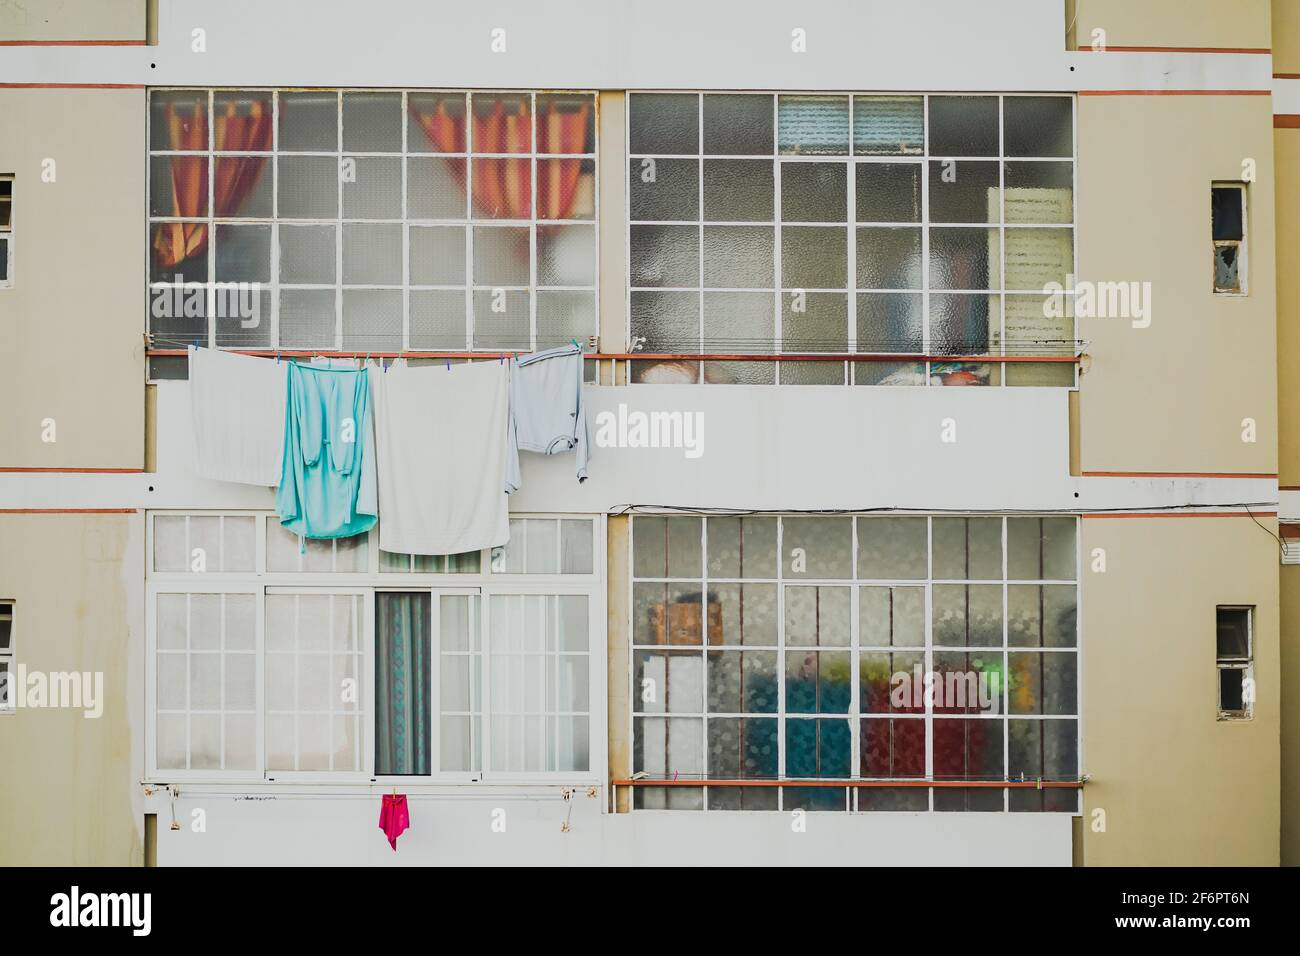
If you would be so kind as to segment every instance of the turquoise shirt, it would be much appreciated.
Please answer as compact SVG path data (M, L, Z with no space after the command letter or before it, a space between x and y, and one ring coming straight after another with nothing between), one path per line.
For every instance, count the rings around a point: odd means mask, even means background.
M289 365L282 478L277 493L277 511L285 528L305 538L341 538L365 532L375 525L377 518L377 491L367 370L310 366L294 363Z

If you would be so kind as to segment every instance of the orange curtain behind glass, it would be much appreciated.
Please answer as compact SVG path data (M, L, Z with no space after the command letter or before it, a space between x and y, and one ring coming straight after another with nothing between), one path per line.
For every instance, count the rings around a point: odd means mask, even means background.
M479 156L473 159L473 204L479 213L493 218L532 219L533 204L531 167L528 158L488 158ZM524 110L508 111L501 101L488 116L474 116L473 147L475 153L516 153L529 151L531 134L530 118ZM581 159L562 158L539 161L539 188L541 208L536 211L538 219L564 219L572 212L581 173ZM576 111L561 110L551 104L538 118L538 153L579 153L583 150L590 107L584 103ZM446 153L467 152L466 117L449 113L443 100L431 111L412 107L412 113L436 151Z
M261 100L253 100L247 115L239 116L234 101L227 103L224 114L216 117L214 149L232 151L269 150L272 136L271 117ZM219 217L233 216L256 187L266 161L265 156L228 156L219 158L213 189L214 216ZM189 218L206 216L206 196L209 159L204 155L171 156L172 215ZM171 268L203 252L208 242L208 229L205 223L160 223L155 227L153 244L156 266ZM205 105L197 104L190 124L186 124L170 104L167 110L169 148L175 150L206 150L207 126Z

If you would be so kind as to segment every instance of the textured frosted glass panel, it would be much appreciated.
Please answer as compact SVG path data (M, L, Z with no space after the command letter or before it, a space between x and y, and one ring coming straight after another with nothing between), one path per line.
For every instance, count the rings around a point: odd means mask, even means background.
M545 154L591 153L595 151L595 104L593 95L572 93L537 95L538 133L537 152ZM580 115L585 117L585 123L577 127L577 119ZM573 117L566 126L565 117Z
M930 300L930 351L941 354L968 355L997 351L1000 323L999 296L932 293Z
M1072 585L1008 585L1008 642L1011 646L1034 647L1074 647L1077 640L1077 589Z
M400 93L384 93L372 92L346 93L342 93L343 151L372 152L400 152L402 148L402 98Z
M925 644L925 591L919 587L862 587L859 592L859 614L860 642L863 647L879 647L898 646L919 647Z
M335 158L315 156L281 156L277 158L278 170L278 214L281 218L298 219L332 219L338 216L339 161Z
M643 339L640 350L652 353L697 352L700 346L700 296L692 292L652 292L632 291L631 296L631 332L634 339Z
M635 577L670 577L693 578L701 574L701 549L702 519L693 517L635 516L634 521L634 555L633 572Z
M675 775L698 776L703 773L703 718L663 717L643 717L634 719L635 732L633 760L634 772L643 771L652 779L664 779ZM678 806L676 797L671 789L665 797L670 800L669 806Z
M703 152L712 155L772 154L773 150L773 104L771 94L725 94L721 95L704 95L703 100Z
M409 294L410 324L410 345L412 349L439 350L460 350L466 347L466 318L465 293L460 290L412 290Z
M704 661L698 651L669 651L641 650L634 654L634 683L639 687L653 691L653 694L643 694L639 709L648 713L699 713L703 711L704 699Z
M530 348L530 313L529 293L525 291L506 291L501 298L491 291L475 291L473 295L474 313L474 347L483 349L526 350ZM499 311L503 301L505 310Z
M154 150L177 150L183 147L190 151L205 151L208 147L206 132L208 128L208 92L204 90L157 90L150 93L151 130L149 147ZM177 139L172 138L171 127L173 117L178 129ZM282 140L284 115L282 111Z
M928 569L927 521L922 517L865 517L858 519L858 557L857 578L862 579L917 579L926 577Z
M420 227L412 226L409 230L409 280L412 285L464 285L466 280L465 259L465 231L463 227Z
M713 578L770 578L775 576L776 558L776 518L757 516L743 517L717 517L708 519L708 575Z
M1008 775L1014 778L1078 779L1078 725L1076 720L1051 719L1047 720L1012 720L1008 722ZM1009 792L1009 810L1015 811L1078 812L1079 793L1072 789L1041 789L1017 789Z
M848 299L845 293L811 292L802 297L802 311L793 311L798 299L788 293L782 294L782 350L788 352L846 352L848 344ZM837 371L836 363L813 363L828 366L830 371ZM787 362L782 368L783 374L786 369ZM842 369L837 369L842 378Z
M401 224L345 223L343 227L343 284L370 285L399 285L403 282L402 271L403 240Z
M633 158L629 162L629 186L631 219L650 221L696 220L698 216L699 198L699 160L693 159Z
M775 336L773 298L771 293L731 292L719 293L705 292L703 304L704 351L729 352L770 352Z
M1077 548L1076 543L1077 521L1072 517L1046 517L1042 519L1042 543L1041 547L1043 578L1051 580L1076 580Z
M930 249L929 254L930 263L929 278L932 289L997 289L1000 281L999 258L1000 239L998 231L973 228L931 228L929 232Z
M527 286L529 282L530 265L529 260L530 252L529 229L525 227L480 227L473 229L474 259L473 279L476 286Z
M281 224L278 231L280 252L279 265L281 283L295 284L334 284L336 272L336 227L332 225L308 226L297 226Z
M786 226L782 230L782 287L787 288L844 288L847 282L847 230L841 227Z
M843 162L830 163L788 162L781 165L782 220L786 222L845 222L847 217L847 167Z
M537 264L538 284L544 286L593 286L595 282L595 270L596 252L594 227L582 225L558 225L539 227L537 235Z
M562 519L560 523L560 573L569 574L592 574L593 554L592 521L585 519Z
M532 195L532 168L528 158L474 158L472 175L477 184L474 190L474 200L472 204L472 216L477 219L530 219L535 207Z
M331 92L281 92L279 96L279 115L278 148L283 151L321 151L332 152L338 150L338 95Z
M329 348L333 346L335 338L336 318L335 291L331 289L281 289L280 296L279 328L280 344L286 347L312 347Z
M1000 171L998 162L951 161L931 161L929 172L929 218L932 223L997 223L1000 218L1001 191L999 183Z
M596 334L596 300L594 291L543 291L537 293L537 333L539 349L566 344L575 337L582 345L589 336Z
M254 282L265 283L270 281L271 225L253 225L216 224L216 281Z
M934 579L969 580L993 580L1002 578L1002 522L1000 518L935 517L932 522L933 572Z
M1078 713L1077 686L1077 657L1075 653L1011 651L1009 657L1010 714L1036 714L1071 715Z
M799 385L844 385L846 371L842 361L809 361L807 362L784 362L780 364L780 384Z
M836 517L789 517L782 520L783 538L782 542L784 575L788 578L847 578L852 576L852 519Z
M634 226L630 228L631 258L630 284L635 287L691 287L699 285L699 229L692 226Z
M819 653L803 652L786 652L786 708L788 713L847 713L851 698L851 666L849 653L824 651Z
M779 774L778 720L771 718L715 718L708 721L709 775L711 779L777 778ZM769 788L710 788L710 809L777 809L774 790ZM719 805L718 792L724 793L723 805Z
M1058 157L1069 157L1073 155L1073 136L1072 99L1068 97L1050 96L1006 96L1004 100L1005 119L1004 148L1007 156Z
M410 219L464 219L466 215L466 160L457 158L412 157L407 159L406 214Z
M889 352L920 353L923 348L922 296L918 293L859 293L857 297L857 351L864 353ZM870 367L859 365L859 369Z
M773 384L776 375L775 363L765 362L721 361L709 361L704 364L705 382L713 384Z
M239 123L226 123L232 117L247 123L256 115L269 121L273 112L271 91L259 91L241 90L237 91L215 91L213 99L213 110L215 122L213 147L216 151L233 150L256 152L269 152L272 147L269 133L262 142L250 142L236 138L240 129Z
M932 96L929 100L929 152L931 156L968 156L997 157L999 153L999 102L996 96Z
M854 100L854 154L862 155L920 154L924 148L924 100L918 96L856 96Z
M1005 196L1005 221L1009 224L1070 224L1073 220L1073 164L1066 162L1008 162L1004 164Z
M777 646L777 595L776 584L745 584L711 584L709 590L710 606L718 605L721 610L720 614L709 619L707 641L711 646L724 645Z
M1008 521L1008 577L1013 580L1074 580L1076 565L1076 520L1071 517L1010 517Z
M936 585L932 587L933 642L947 646L1002 646L1002 589L1000 585Z
M917 163L896 163L865 162L857 164L855 169L856 209L856 221L864 223L911 223L920 221L922 208L921 193L921 165Z
M593 220L595 212L595 161L591 159L538 159L537 164L537 218L544 220Z
M782 95L778 97L779 152L786 154L825 155L845 155L849 149L849 99L843 96Z
M154 521L154 571L188 571L189 561L186 533L187 518L183 516L158 515Z
M476 153L526 153L532 150L532 133L531 96L525 93L471 93L471 108L475 121L471 142L471 150Z
M345 290L343 294L343 346L345 350L380 351L401 351L403 335L403 296L401 290Z
M1042 290L1049 282L1065 287L1069 275L1073 273L1073 230L1068 228L1045 228L1041 229L1007 228L1005 236L1006 250L1006 288L1029 291Z
M682 94L636 93L629 96L630 153L635 154L696 154L699 150L699 97L695 94Z
M1018 363L1007 368L1005 372L1007 385L1026 387L1071 387L1075 384L1074 365L1065 363Z
M709 287L769 288L773 286L774 229L769 227L731 226L704 226L704 286Z
M878 289L920 289L922 284L921 251L921 230L912 228L858 228L857 233L857 288Z
M756 221L769 222L774 220L774 180L773 165L770 160L733 160L712 159L704 161L704 220L709 221Z
M810 647L848 647L850 643L850 589L846 587L828 586L786 586L785 591L785 642L787 646Z
M871 362L852 365L854 385L915 386L922 386L926 384L925 364L921 363L899 362Z
M464 118L466 111L466 97L464 93L408 93L407 152L465 152L467 147ZM450 118L452 122L447 124L434 119L440 115ZM435 128L440 135L430 135Z
M217 183L228 183L241 181L247 184L247 191L236 203L224 208L221 199L217 199L217 215L233 218L270 218L273 213L273 171L268 157L219 157L215 160L215 179Z

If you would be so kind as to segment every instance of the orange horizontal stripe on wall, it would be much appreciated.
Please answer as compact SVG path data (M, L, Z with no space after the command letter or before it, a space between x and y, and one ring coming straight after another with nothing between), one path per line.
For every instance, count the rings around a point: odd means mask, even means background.
M1294 114L1275 114L1273 124L1275 128L1300 128L1300 115Z
M143 468L106 468L84 467L0 467L0 473L13 473L22 474L26 473L77 474L144 474Z
M1259 511L1255 512L1239 511L1169 511L1165 512L1085 512L1080 516L1084 518L1203 518L1242 517L1246 518L1277 517L1277 511Z
M1300 538L1300 524L1294 523L1279 523L1279 532L1283 537L1294 538Z
M97 83L0 83L0 88L7 89L137 89L144 90L145 84Z
M1081 473L1085 477L1152 477L1175 478L1244 478L1273 479L1278 476L1274 473L1191 472L1086 471Z
M1272 50L1268 48L1201 47L1151 46L1119 46L1107 45L1101 50L1095 50L1089 45L1080 44L1077 52L1130 52L1153 53L1199 53L1222 54L1253 54L1264 55L1271 54Z
M1184 89L1170 90L1145 89L1141 90L1082 90L1078 91L1079 96L1191 96L1196 95L1219 96L1271 96L1273 91L1260 89L1228 90L1196 90Z
M131 508L120 508L116 509L104 508L19 508L17 509L0 509L0 515L25 515L84 514L103 515L116 514L137 514L139 509Z

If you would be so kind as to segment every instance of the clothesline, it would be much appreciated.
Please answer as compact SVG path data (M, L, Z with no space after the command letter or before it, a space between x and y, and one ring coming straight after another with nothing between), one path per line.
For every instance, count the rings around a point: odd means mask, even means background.
M937 362L998 364L1009 363L1076 363L1080 355L1002 354L977 354L969 355L899 352L859 353L803 352L793 353L655 352L630 352L612 353L590 352L581 356L588 361L728 361L815 362ZM499 360L511 356L529 354L528 350L482 351L366 351L315 349L254 349L224 348L225 352L258 357L307 358L314 357L388 360L459 359L476 361ZM150 348L146 350L147 357L185 357L188 353L186 348Z

